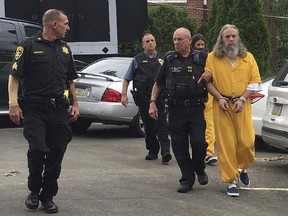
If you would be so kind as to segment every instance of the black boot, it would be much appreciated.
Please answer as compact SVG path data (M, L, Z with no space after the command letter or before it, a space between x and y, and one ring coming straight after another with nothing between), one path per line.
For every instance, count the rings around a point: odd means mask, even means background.
M39 204L39 195L36 193L30 192L26 198L25 200L25 204L27 208L32 209L33 209L33 210L38 208Z
M57 213L58 211L58 206L53 202L52 197L50 198L51 197L43 199L41 199L42 206L45 213Z

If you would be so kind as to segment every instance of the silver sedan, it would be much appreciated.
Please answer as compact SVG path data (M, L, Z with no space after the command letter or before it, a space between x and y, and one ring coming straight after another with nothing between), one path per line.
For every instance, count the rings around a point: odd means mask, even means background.
M128 96L129 103L126 109L121 103L122 78L128 69L132 60L130 57L108 57L96 61L78 72L79 78L75 81L76 93L79 106L80 117L76 123L71 125L74 131L81 131L88 129L93 122L99 122L104 124L121 125L126 125L130 127L132 135L136 137L144 137L144 128L139 113L138 108L135 104L130 92ZM132 82L129 86L129 92L132 88Z

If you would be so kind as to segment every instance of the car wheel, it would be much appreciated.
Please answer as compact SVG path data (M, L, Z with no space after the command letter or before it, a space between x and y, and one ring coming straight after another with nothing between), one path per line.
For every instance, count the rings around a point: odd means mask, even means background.
M78 118L77 121L74 122L70 124L73 131L74 132L82 132L88 129L91 125L92 124L92 120L83 118Z
M138 112L136 116L134 118L132 122L133 122L131 126L130 127L131 132L133 137L143 137L145 136L144 125L139 112Z

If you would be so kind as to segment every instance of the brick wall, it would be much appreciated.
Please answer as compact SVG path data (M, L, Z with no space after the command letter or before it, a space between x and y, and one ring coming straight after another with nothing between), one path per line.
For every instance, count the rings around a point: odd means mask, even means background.
M208 20L209 12L210 8L211 10L213 0L207 0L207 6L203 6L204 0L187 0L187 3L171 3L171 5L173 5L178 8L182 8L186 10L188 13L188 17L196 19L197 25L198 26L199 26L204 22ZM148 3L148 7L152 7L156 5L156 6L159 4ZM208 5L208 9L207 7Z

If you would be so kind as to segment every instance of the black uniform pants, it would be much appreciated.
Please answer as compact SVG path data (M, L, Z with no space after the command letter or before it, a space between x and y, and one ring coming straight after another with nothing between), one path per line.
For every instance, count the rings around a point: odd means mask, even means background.
M169 127L173 151L177 162L181 170L182 176L179 180L180 184L188 184L193 185L195 181L195 172L200 175L204 173L205 165L204 160L206 153L207 144L205 140L205 135L206 123L204 117L204 105L198 105L186 107L183 105L175 105L169 108ZM192 158L191 156L189 146L189 142L192 149Z
M145 138L146 148L149 152L149 154L156 155L158 155L161 146L161 155L162 155L166 152L170 152L170 141L168 137L169 133L168 128L165 111L164 100L159 98L157 102L158 114L159 115L157 120L155 120L149 116L149 106L150 106L149 102L139 100L139 106L140 115L144 124L145 132Z
M46 105L34 103L27 103L24 108L24 129L23 133L29 144L29 147L27 155L29 172L28 181L28 186L29 190L40 195L40 199L43 200L49 197L52 197L56 195L58 191L58 185L57 181L60 175L62 160L68 144L72 138L72 132L69 123L67 110L65 106L60 106L56 108L50 105Z

